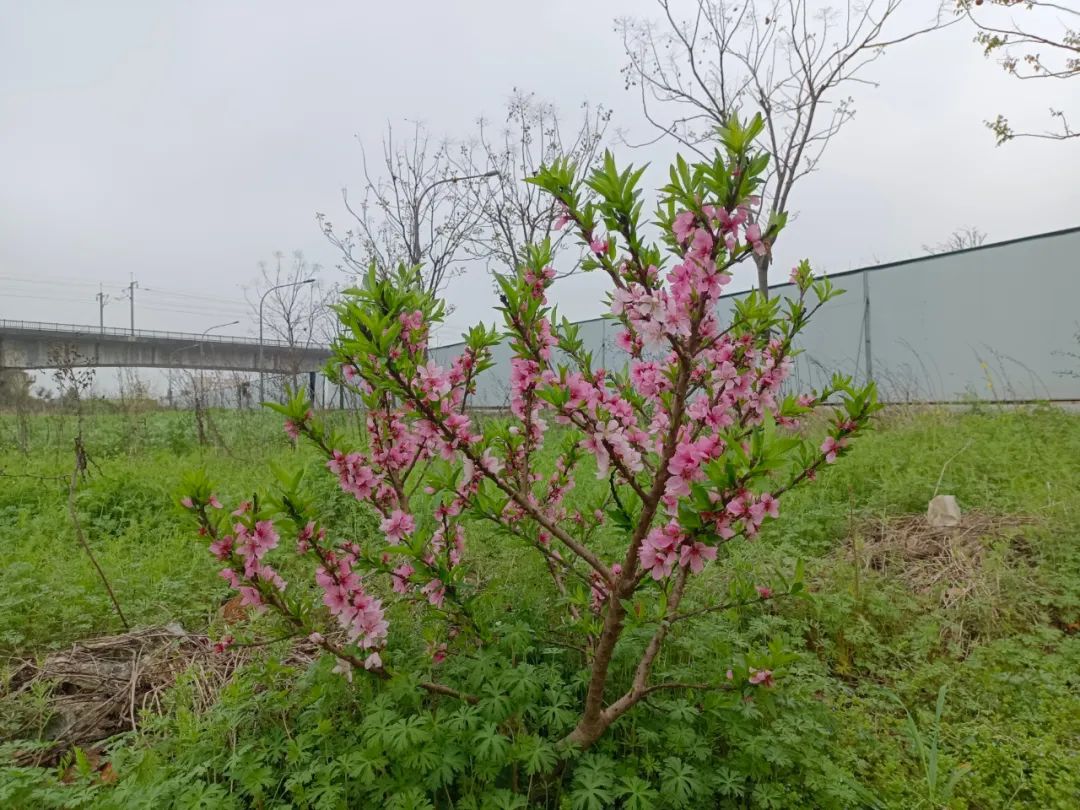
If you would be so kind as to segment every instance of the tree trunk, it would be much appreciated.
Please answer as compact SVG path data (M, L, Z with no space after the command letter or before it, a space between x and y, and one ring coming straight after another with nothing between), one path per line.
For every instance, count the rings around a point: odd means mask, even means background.
M769 296L768 270L771 264L771 254L767 254L761 257L755 255L754 260L757 268L758 288L766 300Z

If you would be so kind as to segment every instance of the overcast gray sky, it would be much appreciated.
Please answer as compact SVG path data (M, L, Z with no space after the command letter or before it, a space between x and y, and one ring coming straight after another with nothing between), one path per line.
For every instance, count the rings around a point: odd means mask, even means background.
M496 118L514 87L534 91L571 115L584 98L614 110L614 125L637 137L649 136L634 93L623 90L621 44L612 27L615 15L656 15L652 0L547 0L531 4L506 0L374 2L0 2L0 317L96 324L98 283L114 296L132 275L149 292L137 294L137 327L197 331L235 317L245 322L227 331L252 332L242 290L273 251L299 250L331 269L336 256L315 225L316 210L343 221L339 189L361 183L359 140L375 151L387 120L421 119L435 132L468 137L478 114ZM923 243L941 241L959 225L976 225L996 241L1080 224L1080 162L1076 143L1018 141L998 149L981 121L1002 111L1044 122L1046 110L1071 90L1064 84L1016 83L984 58L961 26L895 48L865 74L881 86L856 89L857 116L833 143L818 173L798 186L793 203L798 215L777 250L780 271L804 255L830 272L917 255ZM489 283L478 271L454 284L455 323L492 319ZM601 306L599 278L560 281L555 298L571 318L596 316ZM667 161L675 145L663 144L646 151L615 147L627 161ZM126 325L127 304L113 301L106 309L106 324Z

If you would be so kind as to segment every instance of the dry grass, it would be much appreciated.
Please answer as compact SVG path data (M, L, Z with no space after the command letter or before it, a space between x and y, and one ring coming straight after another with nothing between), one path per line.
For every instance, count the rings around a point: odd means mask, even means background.
M1023 530L1037 523L1033 517L971 512L964 514L958 526L935 528L921 515L879 520L863 525L860 561L863 566L900 581L915 593L922 595L938 594L943 607L951 608L987 586L987 558L994 547L1003 544L1008 557L1021 558L1031 549Z
M123 732L137 730L142 714L163 712L162 695L186 672L194 695L194 708L201 711L209 707L235 671L261 653L259 647L233 647L217 653L209 637L184 631L178 624L136 629L123 634L80 641L39 661L24 660L16 669L8 685L12 697L44 686L48 693L49 719L42 736L53 743L47 747L23 755L24 764L45 764L73 746L86 747ZM317 657L317 649L305 641L293 640L288 662L305 665Z

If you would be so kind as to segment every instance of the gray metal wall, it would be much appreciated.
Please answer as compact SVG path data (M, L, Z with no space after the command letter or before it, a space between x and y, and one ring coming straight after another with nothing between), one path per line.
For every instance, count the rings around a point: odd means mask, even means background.
M1080 374L1080 362L1064 353L1080 353L1080 227L981 247L839 273L830 278L847 292L822 308L801 338L793 383L802 389L821 386L835 371L844 371L861 381L870 376L879 384L882 400L896 402L951 402L974 398L1007 401L1042 400L1080 400L1080 377L1061 373L1070 369ZM477 407L503 407L507 404L510 352L504 344L495 351L496 366L478 378ZM616 367L625 363L625 355L613 345L614 324L601 319L580 323L581 335L601 366ZM434 349L435 360L444 365L463 348L459 343ZM722 315L730 312L739 293L721 300ZM773 295L791 295L790 284L772 288Z

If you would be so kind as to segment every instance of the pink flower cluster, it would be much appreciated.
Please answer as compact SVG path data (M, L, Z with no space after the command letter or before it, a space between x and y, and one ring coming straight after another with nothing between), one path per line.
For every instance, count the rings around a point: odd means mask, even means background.
M242 522L234 525L234 534L217 539L210 544L210 551L219 560L231 563L219 573L242 596L242 604L257 607L264 606L264 600L257 586L260 582L268 584L280 591L285 589L286 583L273 567L264 561L266 554L278 545L279 535L271 521L264 520L256 523L252 530ZM237 566L243 573L236 571Z
M324 564L316 569L315 582L323 591L323 602L345 631L350 642L356 643L364 649L376 649L382 646L386 638L388 626L380 600L371 596L364 590L361 578L353 569L356 559L357 548L347 548L340 551L326 551L321 554Z
M699 573L703 570L705 562L716 559L716 548L693 540L688 533L684 531L677 521L672 520L663 526L652 529L646 537L639 552L639 559L643 569L649 571L653 579L658 580L669 577L676 565L689 569L694 573Z

